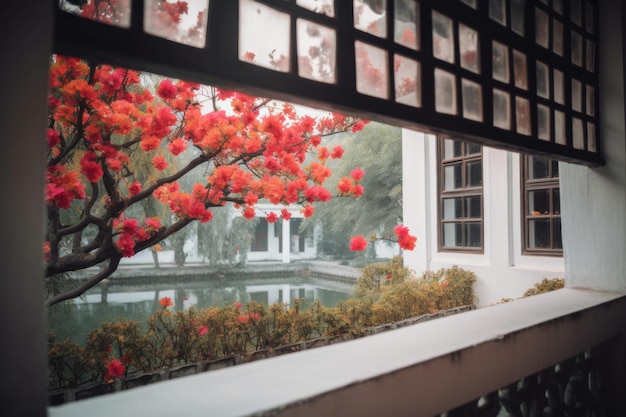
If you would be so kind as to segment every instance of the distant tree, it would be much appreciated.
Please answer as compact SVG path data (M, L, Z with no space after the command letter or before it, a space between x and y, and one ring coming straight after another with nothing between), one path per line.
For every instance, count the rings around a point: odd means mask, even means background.
M331 187L336 187L341 191L343 178L349 177L355 166L361 167L365 174L359 182L364 191L361 197L357 200L346 198L335 198L322 205L315 205L316 217L305 220L302 227L307 230L311 230L315 223L322 226L323 236L318 248L322 253L349 257L348 241L355 234L370 236L392 236L394 227L402 222L402 148L400 128L372 122L362 131L353 137L344 138L340 136L336 139L344 149L344 156L333 164L333 170L339 178L330 180Z

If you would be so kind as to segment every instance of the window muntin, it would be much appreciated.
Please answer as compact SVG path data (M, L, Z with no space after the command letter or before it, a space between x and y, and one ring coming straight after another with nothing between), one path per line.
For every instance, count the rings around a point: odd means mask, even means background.
M522 217L523 221L522 230L522 249L524 254L562 256L563 251L562 247L559 179L558 162L547 158L524 155L522 166Z
M241 0L226 2L197 1L203 5L176 25L168 25L163 32L154 33L142 17L164 2L123 0L128 10L105 8L94 14L77 16L66 0L59 0L54 53L106 61L114 58L118 66L138 67L169 76L215 86L243 85L250 94L271 97L335 111L373 115L378 121L394 120L417 130L428 128L462 140L480 138L482 143L549 156L556 159L596 166L604 163L598 138L598 26L597 0L586 0L582 7L565 7L562 2L541 0L452 0L444 2L432 0L339 1L323 0Z
M483 248L483 189L482 146L446 138L439 141L438 159L440 168L439 173L439 246L441 251L459 251L482 252Z

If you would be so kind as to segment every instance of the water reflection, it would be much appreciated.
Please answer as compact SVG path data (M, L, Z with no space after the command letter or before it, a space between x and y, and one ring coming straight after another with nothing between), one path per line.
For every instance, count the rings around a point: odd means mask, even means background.
M157 301L164 297L170 297L174 302L173 311L231 305L234 301L244 304L252 301L266 304L279 303L292 304L294 299L304 298L305 306L317 300L324 306L332 307L351 296L354 283L313 276L297 276L295 277L239 279L167 283L146 282L141 284L101 284L88 291L84 296L64 305L57 305L50 310L49 329L56 334L58 339L72 338L76 343L83 344L89 333L103 322L111 322L123 319L136 320L143 324L146 318L161 307Z

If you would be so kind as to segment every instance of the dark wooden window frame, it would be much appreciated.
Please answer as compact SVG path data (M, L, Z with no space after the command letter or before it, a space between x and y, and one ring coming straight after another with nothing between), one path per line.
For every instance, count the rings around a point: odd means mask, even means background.
M576 24L571 17L571 1L564 1L561 12L539 0L524 0L524 37L516 33L511 28L511 1L504 0L506 24L502 25L489 17L489 1L479 1L476 11L459 0L419 0L420 50L414 50L394 42L393 37L381 38L355 29L353 22L353 1L334 1L335 17L329 17L298 6L295 1L275 0L255 0L290 17L290 71L286 73L263 68L240 60L238 53L239 0L210 0L207 40L205 48L194 48L145 33L143 29L144 0L132 0L130 28L109 26L56 9L53 52L151 72L219 87L236 89L255 95L275 98L360 116L385 123L452 137L503 149L547 156L551 158L592 166L604 165L599 132L598 80L598 23L597 0L582 0L582 24ZM356 92L355 45L357 40L382 49L388 53L388 73L393 74L394 56L400 55L420 63L421 107L413 107L395 102L393 75L388 80L390 98L381 99ZM298 17L336 30L337 60L336 84L328 84L303 78L298 75L296 23ZM454 61L450 63L433 57L433 11L442 14L453 21ZM478 31L481 72L477 74L460 66L458 35L460 24ZM458 114L444 114L435 110L435 69L453 74ZM481 86L483 121L469 120L462 115L463 79ZM564 101L559 104L552 89L544 97L537 94L537 67L539 62L546 64L550 70L547 76L551 86L554 69L564 76ZM511 124L509 130L493 126L494 90L502 91L510 98ZM494 42L505 45L508 50L510 81L495 80L492 74L492 57ZM512 57L514 49L526 55L528 82L527 89L515 86ZM531 120L530 134L520 134L516 128L516 97L528 101ZM537 11L546 14L549 21L547 46L538 45L535 36ZM548 140L540 139L537 125L538 107L549 109L550 131ZM556 20L563 28L563 56L554 53L553 36ZM572 99L572 80L579 81L583 90L593 92L580 105ZM555 143L555 111L564 120L565 144ZM574 64L571 45L574 39L582 45L582 65ZM581 123L582 149L575 148L572 132L574 122ZM388 34L394 31L394 1L388 0L387 5ZM597 143L592 146L594 136Z
M438 171L437 169L438 193L437 215L438 239L438 250L441 252L458 252L476 254L484 254L484 185L477 187L467 187L467 165L472 162L483 161L483 154L482 150L478 153L467 154L467 149L472 143L459 141L462 147L461 156L448 159L444 159L444 144L446 139L455 140L450 138L438 137L437 155ZM465 242L465 224L480 224L481 234L481 242L480 247L463 246L457 247L452 247L444 246L444 225L448 223L462 223L463 242ZM443 208L444 199L453 198L473 197L480 196L481 208L480 217L453 219L448 220L444 219ZM460 163L462 166L462 187L454 190L445 190L445 178L444 173L445 167Z
M539 179L529 179L529 173L528 164L530 159L528 155L521 155L521 174L520 178L521 182L521 226L522 234L521 238L522 246L522 255L563 257L563 249L555 247L554 224L555 220L560 220L561 216L560 211L555 211L554 190L559 190L559 175L554 173L554 166L557 162L552 160L548 160L548 177ZM530 235L530 220L549 220L550 224L550 248L532 248L529 243ZM534 215L529 212L529 199L528 195L530 191L539 191L541 190L548 190L549 200L549 212Z

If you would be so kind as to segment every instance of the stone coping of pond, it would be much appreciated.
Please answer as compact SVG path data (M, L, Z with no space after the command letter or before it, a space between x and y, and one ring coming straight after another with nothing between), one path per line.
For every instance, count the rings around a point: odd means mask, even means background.
M248 278L256 277L279 276L297 273L311 273L324 276L339 278L354 282L361 274L361 268L343 265L338 261L310 260L303 260L289 263L261 261L251 261L242 266L191 264L181 267L171 264L162 264L159 268L146 264L130 264L122 265L107 279L112 282L126 282L130 280L157 279L161 278L169 280L195 280L218 279L244 275ZM72 278L80 280L90 278L98 268L91 268L72 273ZM380 260L381 264L387 260Z
M143 386L158 382L210 371L286 354L339 343L432 320L438 318L473 310L473 306L468 305L440 311L377 326L365 329L364 335L356 336L348 333L332 337L319 338L273 348L260 350L242 354L227 356L212 360L182 365L149 373L134 374L126 378L116 380L112 383L93 383L73 388L52 391L48 392L48 404L52 406L99 396Z

